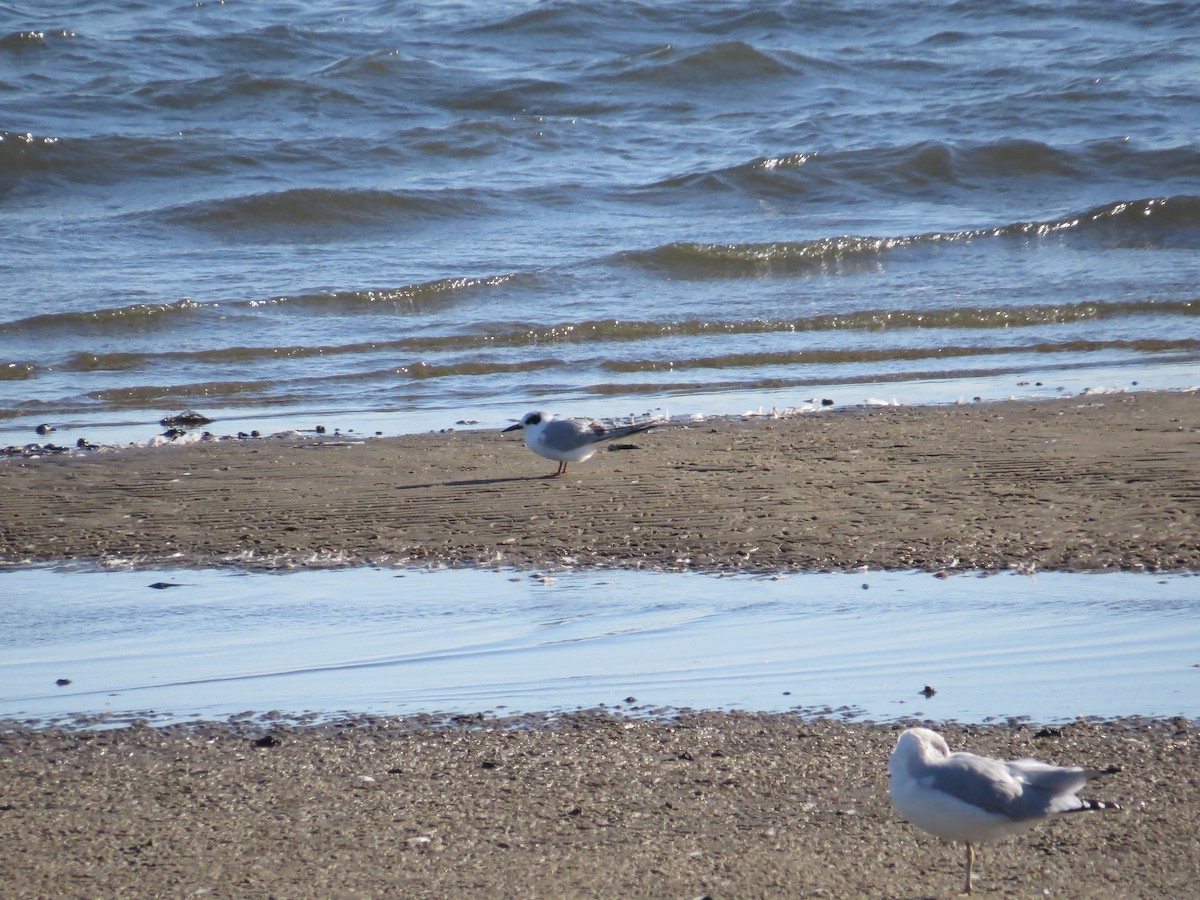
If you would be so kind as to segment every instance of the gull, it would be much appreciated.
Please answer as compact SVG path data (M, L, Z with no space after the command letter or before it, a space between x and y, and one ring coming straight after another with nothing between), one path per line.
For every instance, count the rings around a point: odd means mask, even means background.
M619 438L655 427L659 423L653 422L621 427L607 428L596 422L587 423L572 419L558 419L548 412L534 411L528 413L517 423L507 427L503 431L524 430L525 443L530 450L539 455L559 462L555 477L566 474L568 462L584 462L595 453L600 442Z
M901 734L888 763L892 804L901 816L924 831L951 842L956 841L966 843L966 894L971 894L975 844L1024 833L1050 817L1073 812L1121 808L1115 804L1081 798L1075 795L1090 780L1119 771L1116 767L1103 770L1056 766L1031 759L1004 761L967 752L951 752L945 740L933 730L912 727Z

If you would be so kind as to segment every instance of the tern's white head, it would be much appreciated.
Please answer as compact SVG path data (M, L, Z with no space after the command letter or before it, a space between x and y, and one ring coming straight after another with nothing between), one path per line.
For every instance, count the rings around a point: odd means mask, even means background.
M553 414L543 411L532 411L524 415L520 421L503 429L503 432L524 429L537 430L546 422L554 419Z

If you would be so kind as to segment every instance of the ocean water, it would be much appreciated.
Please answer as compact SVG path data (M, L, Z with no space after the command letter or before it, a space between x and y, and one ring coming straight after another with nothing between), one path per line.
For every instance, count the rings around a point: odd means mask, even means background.
M475 421L490 428L535 407L582 414L732 412L820 399L934 402L1111 387L1192 387L1200 381L1200 8L1192 2L922 0L772 3L739 0L504 2L190 2L0 2L0 443L27 443L39 423L57 425L61 437L148 437L163 415L193 408L217 420L211 429L309 427L320 421L397 432Z

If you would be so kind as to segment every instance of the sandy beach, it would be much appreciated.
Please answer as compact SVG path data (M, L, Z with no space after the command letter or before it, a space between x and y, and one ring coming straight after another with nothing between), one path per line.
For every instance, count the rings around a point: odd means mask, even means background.
M895 728L738 713L686 715L674 722L627 720L594 712L493 724L376 720L303 727L267 723L122 729L106 732L0 730L0 879L5 897L452 897L944 897L961 890L963 848L939 842L897 819L889 807L885 764L896 737ZM1123 768L1090 792L1124 808L1068 817L1018 838L980 848L975 891L982 896L1191 897L1200 864L1200 735L1189 722L1070 724L1057 730L1025 726L941 727L950 744L996 755Z
M0 460L0 562L133 560L148 565L300 566L313 563L651 567L708 571L822 570L861 567L938 571L945 568L1180 571L1200 569L1200 402L1195 393L1146 393L945 407L863 409L670 425L629 439L553 479L554 464L526 451L518 435L478 430L363 440L345 436L219 441L180 447L103 451L84 457Z
M1200 568L1200 398L1179 393L1111 395L956 407L867 409L670 425L630 439L559 478L512 435L477 430L366 440L351 436L293 437L0 460L0 561L9 564L64 562L287 568L321 564L653 567L721 572L851 568L1195 571ZM886 762L900 727L778 714L700 712L647 720L597 711L497 719L362 719L307 725L258 715L225 723L68 729L23 722L0 723L0 880L5 897L428 897L461 896L568 897L941 897L961 889L962 852L900 822L888 804ZM1038 724L937 725L954 749L1120 769L1090 793L1120 803L1122 810L1076 816L980 850L975 889L983 896L1186 897L1200 874L1200 733L1194 722L1126 720L1041 728Z

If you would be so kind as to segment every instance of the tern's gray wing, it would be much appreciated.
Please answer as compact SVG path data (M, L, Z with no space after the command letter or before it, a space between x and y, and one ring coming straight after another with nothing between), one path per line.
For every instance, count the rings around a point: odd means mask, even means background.
M561 452L573 451L604 438L606 432L599 426L594 426L568 419L555 419L545 423L542 434L545 445ZM599 433L594 429L600 428Z
M606 428L598 423L588 423L567 419L555 419L546 423L543 433L545 444L563 452L575 450L587 445L603 441L616 439L654 427L657 423L649 423L611 428Z

